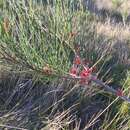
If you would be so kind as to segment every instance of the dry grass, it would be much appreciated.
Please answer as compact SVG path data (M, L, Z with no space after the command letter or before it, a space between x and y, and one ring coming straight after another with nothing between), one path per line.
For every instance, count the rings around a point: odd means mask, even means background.
M121 13L123 13L127 11L128 12L130 12L130 0L95 0L95 3L98 9L104 9L111 10L115 10Z
M100 22L96 23L96 30L97 34L106 36L107 37L111 39L116 39L122 41L124 41L129 40L130 32L130 31L129 27L130 29L129 25L123 26L125 25L119 24L115 24L117 25L112 24L108 21L109 22L103 23Z
M85 123L89 121L93 115L101 110L100 108L105 107L105 104L104 106L102 105L102 101L99 100L100 104L98 104L98 110L95 106L97 105L92 105L95 103L91 103L91 99L94 98L95 94L97 93L97 89L96 89L89 87L87 88L86 86L82 87L76 84L75 85L71 82L73 81L68 82L59 80L54 83L45 84L38 82L34 83L31 79L27 80L26 78L20 76L19 79L15 74L14 77L11 77L6 80L2 80L2 81L1 85L3 86L0 90L2 92L0 98L1 105L0 110L1 110L0 115L1 113L0 122L0 128L7 127L14 128L16 127L22 130L23 129L33 130L34 128L38 130L42 129L45 130L59 130L64 129L71 130L77 130L81 129L78 127L84 127ZM4 94L4 98L3 99L2 94Z
M129 25L123 26L125 25L119 24L113 24L108 21L104 22L106 23L98 22L96 24L96 31L97 35L105 37L105 38L110 40L112 43L111 49L111 53L113 53L113 55L117 55L118 58L120 63L122 63L127 66L130 66L130 62L129 51L130 50L129 41L130 32Z

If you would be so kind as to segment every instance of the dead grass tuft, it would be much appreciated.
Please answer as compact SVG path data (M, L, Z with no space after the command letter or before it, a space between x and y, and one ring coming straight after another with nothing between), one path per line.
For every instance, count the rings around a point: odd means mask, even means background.
M117 25L112 24L109 22L104 23L98 22L96 25L96 30L97 34L106 36L107 37L111 39L117 39L121 41L128 40L129 40L130 32L129 25L124 26L121 24L115 24Z
M117 11L121 13L123 13L127 11L128 12L130 12L130 0L95 0L95 5L96 5L98 9L104 9L112 11L113 10Z

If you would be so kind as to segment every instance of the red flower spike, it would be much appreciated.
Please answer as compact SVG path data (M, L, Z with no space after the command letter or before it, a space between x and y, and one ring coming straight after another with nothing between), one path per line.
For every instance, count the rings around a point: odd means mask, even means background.
M87 71L89 74L93 72L93 68L89 68L88 70L87 68Z
M83 66L84 67L84 71L86 71L86 73L92 73L93 72L93 68L91 66L91 68Z
M76 69L78 68L72 67L69 72L70 74L71 75L75 77L77 73L78 70Z
M76 56L74 60L74 64L78 65L81 64L81 60L79 56Z
M90 75L89 74L87 70L82 70L80 74L80 77L82 78L86 78Z
M116 93L117 96L123 96L124 95L122 90L120 89L118 89Z

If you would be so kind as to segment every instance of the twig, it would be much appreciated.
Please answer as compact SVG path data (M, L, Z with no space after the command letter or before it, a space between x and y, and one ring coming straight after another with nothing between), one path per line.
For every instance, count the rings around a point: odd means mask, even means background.
M27 129L21 128L12 126L6 125L4 125L0 124L0 127L3 127L12 129L23 130L29 130Z
M91 80L101 86L105 88L105 90L106 90L116 95L117 92L118 91L109 86L105 84L100 80L96 79L92 77ZM126 102L130 103L130 98L129 98L125 96L118 96L125 101L128 101Z
M117 95L117 92L119 92L110 86L105 84L105 83L91 75L91 79L90 80L102 87L107 91L111 92L112 94ZM59 78L64 78L70 80L68 79L79 80L84 79L77 76L78 77L76 77L62 76L62 77ZM128 102L129 104L130 102L130 98L129 98L126 96L117 96L119 97L123 100Z

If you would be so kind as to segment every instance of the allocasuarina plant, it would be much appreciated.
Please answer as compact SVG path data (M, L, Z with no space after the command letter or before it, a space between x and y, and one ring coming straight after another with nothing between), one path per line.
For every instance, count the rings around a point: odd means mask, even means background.
M125 101L129 102L130 104L130 99L126 96L124 95L123 90L119 89L116 90L110 86L105 84L105 83L100 80L95 76L94 75L93 73L95 69L95 67L89 67L89 62L87 62L81 59L78 53L75 53L75 58L74 58L72 67L70 69L69 73L69 77L65 77L68 78L70 78L71 80L71 78L79 81L79 84L86 85L87 83L87 85L91 82L93 82L97 84L98 84L99 88L101 85L101 88L105 88L103 89L105 90L112 93L113 94L119 97Z

